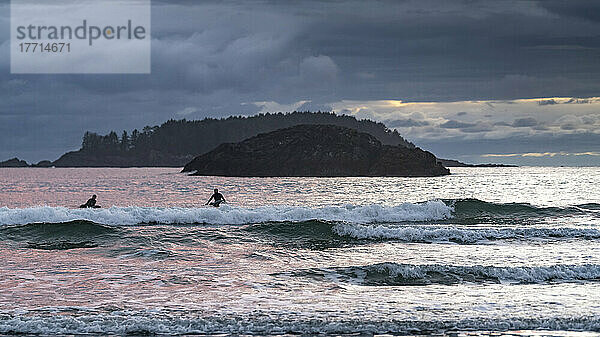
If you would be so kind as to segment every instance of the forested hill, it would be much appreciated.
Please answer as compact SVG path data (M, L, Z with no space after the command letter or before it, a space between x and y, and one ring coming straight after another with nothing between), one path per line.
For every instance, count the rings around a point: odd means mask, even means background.
M402 137L397 131L388 129L384 124L366 120L358 120L354 117L326 112L294 112L286 113L260 114L248 117L237 116L220 119L208 118L196 121L178 120L170 120L159 126L146 126L141 132L135 129L131 132L123 131L120 137L114 130L107 135L85 132L81 150L67 153L53 163L56 167L112 166L116 167L139 166L169 166L178 167L184 165L196 156L212 150L220 144L236 142L264 133L301 124L328 124L347 127L370 134L386 145L400 145L411 148L416 147Z

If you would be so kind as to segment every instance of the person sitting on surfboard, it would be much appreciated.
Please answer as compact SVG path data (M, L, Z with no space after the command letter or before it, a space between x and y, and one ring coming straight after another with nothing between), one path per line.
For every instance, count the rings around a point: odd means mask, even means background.
M88 199L88 201L84 204L79 207L81 208L100 208L100 206L96 206L96 195L93 195L92 198Z
M226 201L222 194L217 191L219 190L215 188L214 190L214 194L211 197L206 204L206 205L210 205L209 204L215 207L219 207L220 204ZM214 198L214 202L211 203L211 202Z

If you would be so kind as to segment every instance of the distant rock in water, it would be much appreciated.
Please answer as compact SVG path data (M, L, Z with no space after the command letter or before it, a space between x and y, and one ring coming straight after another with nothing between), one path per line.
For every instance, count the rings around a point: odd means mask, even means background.
M22 160L20 160L17 158L13 158L6 161L0 162L0 167L8 168L21 167L29 167L29 165L26 161Z
M461 162L457 160L447 159L438 159L439 162L446 167L517 167L516 165L500 164L489 163L487 164L469 164Z
M47 160L43 160L35 164L30 165L33 167L35 167L48 168L53 166L53 163L51 161Z
M213 150L197 157L184 167L183 172L194 172L193 175L240 176L268 177L273 176L309 176L324 177L347 176L387 176L420 177L448 175L450 171L438 163L435 155L417 148L409 148L402 146L384 145L373 136L349 128L331 125L299 125L259 135L237 143L228 143L222 144Z

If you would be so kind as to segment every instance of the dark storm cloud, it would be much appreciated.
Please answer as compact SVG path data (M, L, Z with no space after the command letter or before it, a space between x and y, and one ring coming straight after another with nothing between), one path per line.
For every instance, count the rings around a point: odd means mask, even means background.
M548 105L552 105L559 104L556 100L552 99L548 99L550 100L541 100L537 103L541 106Z
M458 130L465 133L476 133L492 131L494 129L492 124L480 121L474 123L470 123L453 120L448 121L443 123L439 125L440 128L445 129L453 129Z
M578 99L572 98L565 102L565 104L588 104L592 102L592 100L590 99Z
M555 14L561 16L572 16L572 17L585 19L593 21L600 21L600 4L598 1L580 0L571 0L567 1L561 0L543 0L539 2L542 7Z
M476 124L471 123L461 122L453 120L450 120L440 125L441 128L454 129L459 129L470 128L476 126Z
M567 101L562 102L558 102L556 99L541 100L537 102L541 106L549 105L564 104L587 104L591 102L591 100L590 99L572 98Z
M538 123L538 121L534 118L529 117L527 118L520 118L515 120L512 125L514 127L532 127L537 125Z
M392 120L388 120L384 121L384 124L390 128L396 128L401 127L399 128L408 127L413 127L417 126L417 127L430 125L430 123L426 121L420 121L409 118L408 119Z
M327 104L322 104L315 102L310 101L312 102L306 102L299 106L296 110L299 111L320 111L325 112L325 111L329 112L333 110L331 106Z
M155 1L152 16L152 75L9 75L9 9L7 1L0 2L0 121L5 127L0 135L0 159L29 151L28 160L56 157L62 150L77 148L82 132L130 129L158 123L170 118L198 118L253 113L261 109L252 102L276 102L287 105L300 101L309 101L301 108L324 110L332 103L347 100L401 99L407 101L506 100L531 97L596 97L600 91L600 42L597 4L586 1L357 1ZM491 128L484 123L461 125L462 131L474 133Z

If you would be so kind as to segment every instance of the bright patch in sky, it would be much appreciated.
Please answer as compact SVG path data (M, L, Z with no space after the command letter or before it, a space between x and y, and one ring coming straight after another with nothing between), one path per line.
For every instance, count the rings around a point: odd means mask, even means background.
M567 97L554 97L510 100L490 100L443 102L404 102L400 100L386 100L362 101L346 100L324 104L335 112L383 122L389 127L397 130L407 139L443 157L454 157L477 162L493 159L533 160L536 158L599 157L600 147L597 140L600 136L600 97L585 98ZM260 102L254 103L262 108L262 112L287 111L291 108L306 106L311 101L300 101L295 103L284 105L273 102ZM502 143L506 146L496 154L485 147L462 146L461 143L477 144L478 140L490 143ZM434 145L450 141L457 145L449 150L442 147L438 151Z

